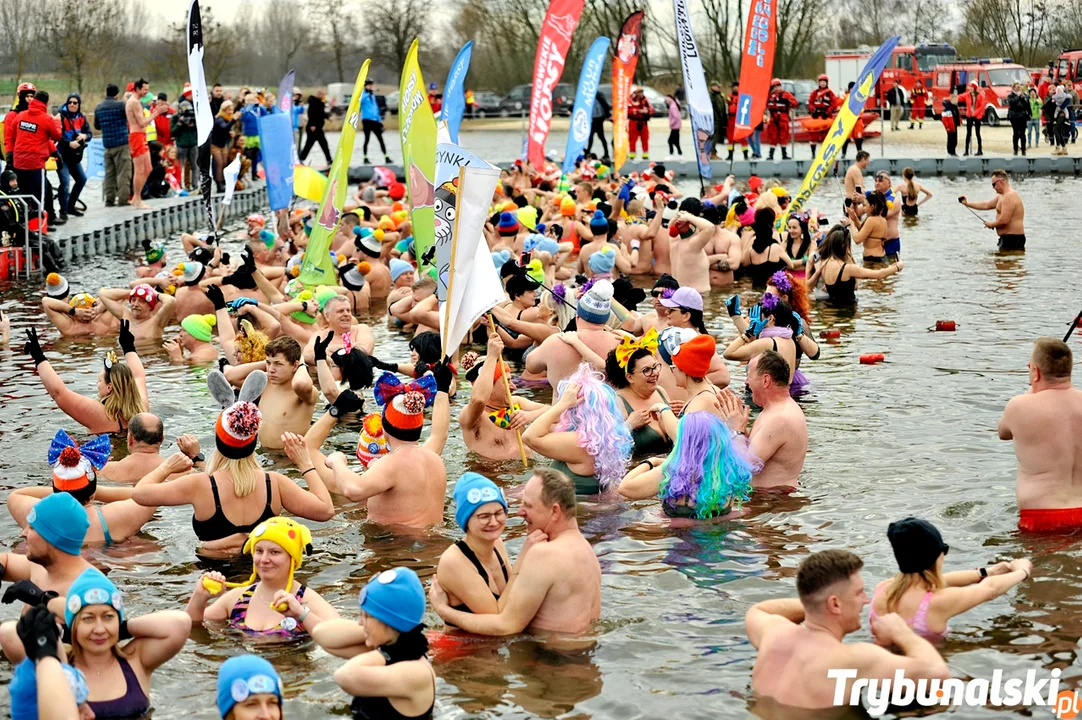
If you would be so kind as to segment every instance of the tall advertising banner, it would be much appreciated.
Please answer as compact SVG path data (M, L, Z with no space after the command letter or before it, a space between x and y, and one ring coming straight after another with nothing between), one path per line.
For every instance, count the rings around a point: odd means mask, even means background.
M472 40L466 43L460 50L450 68L444 87L442 110L442 118L445 122L452 142L458 144L459 130L465 110L465 79L467 74L472 53Z
M562 74L573 33L582 12L585 0L552 0L550 4L541 29L535 58L527 138L527 160L540 170L544 163L544 147L551 125L553 114L552 93Z
M190 84L196 118L198 151L197 162L200 178L200 191L203 199L211 237L216 241L218 236L211 190L211 163L210 140L214 119L210 107L203 65L203 58L205 49L198 0L191 0L187 25L187 58Z
M607 51L610 44L609 38L599 36L591 45L584 60L575 97L567 143L562 169L564 174L574 171L576 159L586 145L591 129L593 109Z
M338 284L337 270L330 257L330 247L342 214L348 190L348 172L356 133L361 124L359 106L365 80L369 71L370 60L365 60L357 76L352 96L346 112L340 138L328 176L328 183L314 221L299 275L300 282L307 287Z
M685 0L674 0L674 11L683 78L692 128L699 174L701 178L712 178L709 142L714 130L714 118L709 92L697 47L692 31L690 17L688 13Z
M294 193L293 180L293 136L291 114L276 112L258 118L258 132L267 185L269 204L272 211L290 207Z
M858 76L846 102L840 109L819 149L818 154L809 169L798 192L794 196L781 220L781 227L785 227L790 215L800 212L807 204L812 194L823 178L830 173L837 159L841 147L849 137L867 101L875 87L880 75L901 37L895 36L884 42L868 61Z
M744 42L741 53L739 88L733 142L737 142L751 135L764 116L772 73L776 42L776 16L777 0L753 0L749 9Z
M291 157L294 165L300 165L296 147L296 140L292 133L293 91L295 83L295 71L290 69L280 82L278 89L278 95L276 101L276 106L279 110L290 118L290 137Z
M626 161L629 146L628 133L628 106L631 86L641 48L641 30L644 11L637 11L628 16L621 29L614 54L612 76L613 165L614 171L619 171Z
M403 67L400 85L399 110L400 137L408 192L408 205L413 233L417 264L420 271L433 266L432 250L434 242L434 182L436 166L437 128L435 119L427 98L425 83L417 59L419 41L415 39L409 50Z

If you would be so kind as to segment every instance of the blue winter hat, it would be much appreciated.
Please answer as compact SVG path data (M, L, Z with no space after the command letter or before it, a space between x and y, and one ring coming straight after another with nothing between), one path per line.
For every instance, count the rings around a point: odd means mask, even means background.
M559 248L557 242L539 233L532 233L525 238L524 247L525 252L529 253L535 250L543 252L547 252L553 255L558 254Z
M35 504L27 518L28 525L51 545L62 552L72 555L79 555L89 526L89 522L86 511L70 493L63 492L52 494Z
M475 472L467 472L461 476L454 486L453 496L456 504L455 519L464 532L467 528L468 521L480 506L492 502L498 502L506 510L508 506L501 489L491 480Z
M9 685L11 704L11 716L13 720L38 720L38 709L35 665L30 659L24 659L15 669ZM76 705L81 705L87 702L89 693L85 678L81 671L67 664L62 666L75 698Z
M117 612L122 623L124 619L124 611L123 598L117 587L103 574L95 568L91 567L83 571L71 585L68 591L65 612L65 622L70 629L75 617L82 608L93 605L111 605Z
M397 280L402 274L413 270L413 266L408 262L397 258L390 259L389 266L390 274L393 282Z
M236 704L244 701L251 695L272 693L278 697L280 705L282 701L281 681L273 666L266 660L256 655L246 654L229 658L222 665L219 671L217 685L217 707L222 718L226 717Z
M611 302L613 295L613 286L608 280L602 279L597 282L584 294L577 301L577 315L585 321L597 324L604 324L608 321L611 311Z
M613 270L615 263L615 250L607 245L591 255L588 261L588 265L591 271L595 273L609 273Z
M497 229L500 234L516 234L519 230L519 222L515 215L507 211L501 212Z
M509 250L503 249L505 250L491 252L490 255L495 267L500 270L510 259L511 255Z
M595 210L589 224L591 231L596 234L607 234L609 229L608 220L605 215L601 210Z
M361 610L392 628L401 632L408 632L421 624L426 605L424 589L416 573L408 568L400 567L381 572L370 580L360 593L359 602Z

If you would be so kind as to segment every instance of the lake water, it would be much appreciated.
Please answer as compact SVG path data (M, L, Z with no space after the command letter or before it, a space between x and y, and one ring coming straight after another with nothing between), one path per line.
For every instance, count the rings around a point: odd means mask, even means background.
M696 718L747 717L754 652L743 634L743 615L752 602L793 595L796 567L810 552L841 546L862 554L869 587L896 570L885 532L888 522L915 513L938 524L951 548L947 569L966 569L1021 555L1033 558L1035 577L1014 591L955 620L944 651L955 676L990 677L993 670L1062 669L1065 684L1078 684L1078 640L1082 633L1082 554L1079 539L1021 537L1016 530L1013 448L996 436L996 423L1007 399L1027 389L1026 361L1036 335L1061 336L1079 308L1078 279L1082 265L1075 236L1081 220L1082 180L1039 178L1017 182L1027 206L1028 252L1023 256L996 256L994 235L954 201L955 196L991 197L988 179L925 181L936 197L903 232L904 271L893 279L862 284L855 313L814 307L813 332L838 327L842 339L824 342L821 360L803 364L813 390L803 401L811 443L800 490L789 498L753 499L749 517L726 524L673 532L661 523L655 503L587 505L579 510L583 532L595 547L603 569L602 619L584 647L571 650L544 646L529 637L478 642L457 653L437 653L437 717L658 717L669 711ZM196 629L183 652L155 673L152 698L158 717L214 718L215 674L224 658L244 648L265 654L283 674L290 719L347 714L348 700L330 677L341 663L312 645L263 645L220 629ZM458 536L449 496L444 525L413 537L396 537L364 520L364 511L347 502L331 522L313 525L315 551L298 577L319 591L347 617L356 617L358 590L376 571L407 564L427 580L443 550ZM90 555L123 590L131 613L184 607L204 566L195 556L189 509L163 509L136 540ZM50 402L23 354L1 349L0 490L47 481L46 447L57 426L84 434ZM178 435L192 431L207 443L216 415L204 384L206 370L170 366L161 353L145 357L152 411L164 418L169 454ZM36 325L57 371L76 391L91 394L102 357L115 341L58 341L41 316L37 290L0 286L5 310L12 316L17 347L25 326ZM451 484L466 469L483 472L510 489L525 477L518 463L492 464L467 455L454 422L445 458ZM81 261L66 274L75 292L128 281L132 258L102 257ZM406 337L373 320L380 358L408 357ZM722 306L727 293L707 297L707 324L721 342L735 335ZM839 183L829 180L814 200L836 220L841 203ZM2 512L0 534L10 549L20 546L19 528ZM521 546L524 525L512 517L506 534L513 554ZM352 455L356 432L333 434L329 444ZM875 366L858 365L860 353L883 352L888 362ZM957 321L957 333L930 332L937 318ZM285 460L263 455L263 464L298 474ZM991 710L965 709L961 717L992 716ZM246 577L251 565L241 561L229 574ZM0 660L0 683L10 678L10 664ZM738 289L748 305L757 295L744 285ZM734 384L743 382L744 371L733 364ZM173 238L169 255L180 257L179 239ZM454 418L465 402L464 392L453 403Z

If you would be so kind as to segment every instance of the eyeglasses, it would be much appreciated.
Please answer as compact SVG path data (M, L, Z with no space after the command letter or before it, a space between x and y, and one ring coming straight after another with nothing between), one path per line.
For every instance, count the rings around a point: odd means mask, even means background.
M75 100L70 100L66 103L69 105L78 105L79 103L79 101Z
M481 525L487 525L492 520L502 521L506 519L507 515L506 511L502 508L494 512L488 513L475 513L473 517L477 519Z
M650 366L645 367L640 370L641 374L646 377L657 376L660 372L661 368L661 364L655 364Z

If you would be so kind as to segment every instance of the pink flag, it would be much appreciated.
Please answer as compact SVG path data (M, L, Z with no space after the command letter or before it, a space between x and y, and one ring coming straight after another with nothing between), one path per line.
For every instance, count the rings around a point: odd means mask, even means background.
M562 74L573 33L582 12L585 0L552 0L543 23L536 53L531 98L528 134L527 159L538 169L544 164L544 145L550 130L553 113L552 93Z

